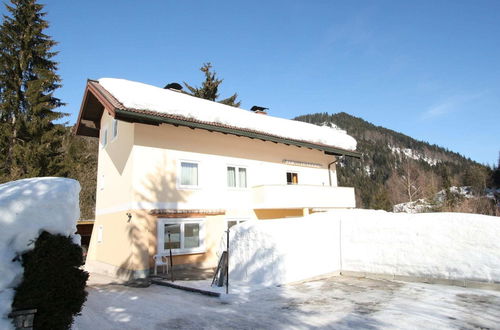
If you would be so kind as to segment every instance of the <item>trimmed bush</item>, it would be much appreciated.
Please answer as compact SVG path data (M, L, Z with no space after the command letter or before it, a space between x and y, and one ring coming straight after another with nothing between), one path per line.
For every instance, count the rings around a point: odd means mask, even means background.
M24 268L24 275L22 283L17 287L13 305L14 309L25 309L36 308L37 312L34 321L34 329L45 329L49 330L70 329L73 322L73 317L80 313L87 296L85 288L89 274L78 267L83 265L82 251L81 247L73 243L70 237L66 237L62 235L53 235L44 231L36 240L34 249L22 255L22 264Z

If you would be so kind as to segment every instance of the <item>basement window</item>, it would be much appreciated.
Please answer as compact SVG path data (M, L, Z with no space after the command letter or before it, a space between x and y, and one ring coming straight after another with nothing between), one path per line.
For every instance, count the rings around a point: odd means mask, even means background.
M291 185L296 184L298 184L298 173L294 172L287 172L286 174L287 184Z
M158 253L168 253L172 249L172 254L186 254L201 253L205 252L205 244L204 219L200 218L182 218L180 219L158 219L158 228L157 232L158 236Z

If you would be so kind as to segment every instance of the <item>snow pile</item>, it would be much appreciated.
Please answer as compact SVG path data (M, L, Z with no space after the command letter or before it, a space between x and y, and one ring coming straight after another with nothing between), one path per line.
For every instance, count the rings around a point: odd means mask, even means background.
M448 194L452 195L459 198L465 198L470 199L475 197L472 191L471 187L465 186L458 187L454 186L451 186L448 193L444 190L439 191L433 198L427 199L419 199L415 201L397 204L393 206L393 212L398 213L422 213L431 211L433 208L437 208L441 207L448 197Z
M421 213L426 212L433 208L433 205L426 200L424 199L418 199L418 200L410 202L403 203L397 204L393 206L393 212L398 213Z
M397 214L383 211L365 210L337 210L314 214L304 218L272 220L245 223L232 228L230 255L230 278L232 282L256 285L269 285L286 283L301 280L331 272L342 271L349 271L384 274L439 278L454 280L473 280L500 283L500 221L498 217L471 214L455 213Z
M53 234L73 235L76 231L76 222L79 216L79 196L80 186L77 181L70 179L48 177L25 179L11 182L0 185L0 265L1 272L0 281L0 329L6 329L11 328L11 321L6 317L10 311L15 288L22 280L23 268L19 261L12 261L19 255L33 248L34 242L42 231L47 231Z
M339 236L339 226L337 221L325 221L323 214L316 214L303 218L294 218L260 221L249 221L232 227L230 233L230 281L243 285L248 284L265 286L291 282L313 277L317 275L338 271L340 267Z
M356 140L343 131L330 127L317 125L254 113L249 111L194 97L181 93L137 82L122 79L102 78L98 82L119 101L126 107L139 110L146 110L173 115L205 122L224 125L261 132L287 138L321 144L349 150L356 150Z
M500 283L500 218L476 214L450 213L397 214L382 211L364 210L339 211L328 212L329 217L341 218L342 226L342 264L344 270L365 272L451 279L465 279Z

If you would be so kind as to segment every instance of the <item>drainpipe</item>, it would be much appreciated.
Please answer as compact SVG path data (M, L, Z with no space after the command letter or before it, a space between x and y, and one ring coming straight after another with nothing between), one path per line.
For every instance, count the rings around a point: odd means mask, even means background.
M343 159L343 156L340 156L340 157L336 159L332 162L328 164L329 182L330 186L332 186L331 168L331 164L332 165L336 163L340 160Z

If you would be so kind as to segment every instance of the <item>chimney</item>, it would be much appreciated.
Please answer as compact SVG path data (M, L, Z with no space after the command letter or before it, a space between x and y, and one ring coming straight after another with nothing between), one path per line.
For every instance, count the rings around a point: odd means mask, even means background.
M163 88L166 89L167 89L178 92L181 92L183 87L178 83L174 82L168 84Z
M267 115L267 111L266 110L270 109L268 108L263 107L259 106L255 106L254 104L250 110L257 114Z

